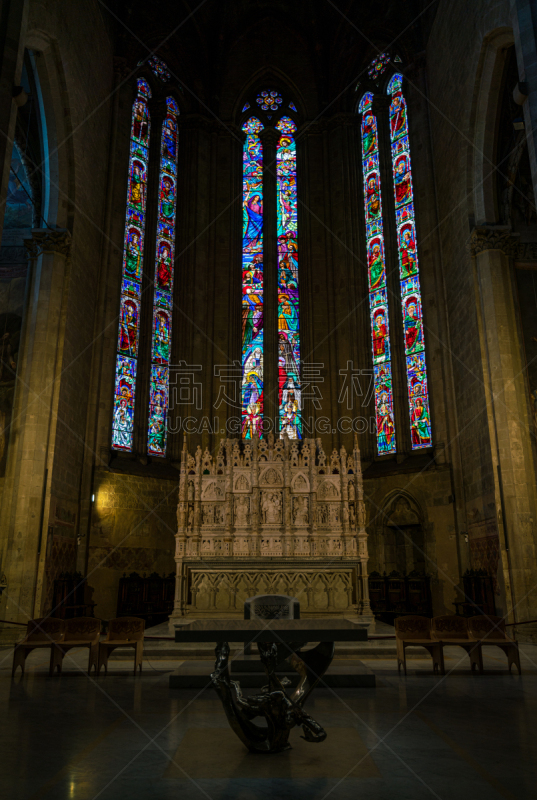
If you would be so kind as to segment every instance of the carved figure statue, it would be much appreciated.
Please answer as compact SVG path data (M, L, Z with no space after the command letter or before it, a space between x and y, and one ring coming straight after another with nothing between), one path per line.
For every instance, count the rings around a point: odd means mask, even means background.
M241 527L246 527L248 523L249 507L249 503L247 497L239 497L236 502L235 514L235 518L236 526Z
M294 513L294 522L296 526L304 526L308 525L309 521L309 514L308 503L307 498L303 497L301 498L297 498L295 502Z
M262 503L263 519L266 524L277 524L281 522L281 500L279 494L276 492L272 492L268 493L264 493Z
M190 501L194 501L195 491L194 481L190 480L188 482L188 500Z
M324 525L328 524L329 518L328 506L325 504L320 504L318 508L318 515L320 524Z

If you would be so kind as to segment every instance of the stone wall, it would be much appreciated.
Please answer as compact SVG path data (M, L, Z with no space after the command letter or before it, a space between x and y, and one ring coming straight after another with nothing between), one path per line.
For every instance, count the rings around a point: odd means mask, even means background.
M368 546L370 559L369 571L389 572L390 568L385 561L385 546L383 541L388 535L387 527L393 518L393 509L402 503L405 514L394 520L405 538L408 523L421 530L423 546L419 540L418 545L424 552L414 551L414 559L422 563L424 572L431 577L431 586L434 614L454 613L453 601L462 599L455 588L460 582L460 536L456 524L452 478L448 467L430 469L421 473L394 474L369 479L364 473L364 488L367 516ZM412 551L412 543L407 541L407 547ZM407 572L412 565L408 562Z
M119 578L134 571L142 575L156 572L166 576L175 571L174 552L177 525L176 514L178 498L178 481L119 474L101 469L96 471L94 488L95 498L93 505L87 570L88 582L95 590L94 598L96 602L95 615L105 619L115 616Z
M125 572L172 572L178 476L174 466L182 448L182 435L172 433L166 462L147 461L145 446L150 305L144 312L136 452L126 459L111 454L110 443L130 120L137 62L142 56L137 41L120 36L100 3L22 1L10 6L2 74L10 76L0 88L0 122L5 140L12 140L15 120L10 87L19 83L23 49L32 48L41 82L51 157L47 196L41 206L46 221L34 247L13 417L0 517L2 567L8 581L0 616L12 620L39 613L48 605L54 576L69 563L88 573L101 617L114 615L119 577ZM518 598L523 596L535 573L533 518L537 519L532 454L523 434L531 417L517 389L504 396L511 416L495 411L495 389L509 384L508 370L517 371L521 353L509 284L510 254L501 252L478 263L468 246L474 227L498 223L487 159L494 150L494 104L479 106L490 42L516 43L521 79L532 77L534 39L528 0L442 0L410 29L405 4L393 5L383 21L387 41L398 34L408 105L435 457L410 451L400 312L396 302L390 310L399 449L396 459L378 460L371 427L360 433L370 540L379 567L385 515L399 496L423 528L426 563L431 563L435 611L452 611L453 585L472 560L499 566L508 596L508 562L497 463L502 467ZM343 416L373 418L366 378L351 409L342 390L345 368L371 369L356 81L375 53L356 46L355 33L328 3L305 26L298 0L284 37L267 3L267 18L240 36L239 4L208 3L159 52L169 63L180 108L176 282L172 362L201 366L194 376L203 388L200 408L187 402L173 411L195 421L188 447L206 446L215 457L227 415L237 408L218 401L222 386L213 368L240 358L241 135L237 128L242 100L264 82L283 87L294 97L303 124L297 133L302 353L306 362L319 364L321 402L304 408L323 428L307 434L324 438L328 449L352 446L352 431L333 424ZM385 190L388 281L396 299L399 292L390 200ZM0 142L0 211L8 187L5 145ZM205 29L220 22L219 48L207 47ZM534 91L523 109L529 131L535 111ZM158 35L149 8L147 20L131 20ZM497 73L491 72L490 97L501 90ZM535 147L528 148L535 186ZM376 9L359 26L375 25ZM207 53L204 70L198 67L201 52ZM294 35L292 53L285 43Z

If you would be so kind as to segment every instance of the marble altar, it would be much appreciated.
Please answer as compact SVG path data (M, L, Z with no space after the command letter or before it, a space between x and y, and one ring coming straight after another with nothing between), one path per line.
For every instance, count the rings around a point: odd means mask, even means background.
M356 436L353 452L348 454L344 447L327 457L320 439L292 440L271 436L249 440L222 439L215 456L199 447L193 455L184 442L181 459L175 559L177 570L175 604L171 622L186 618L241 617L244 599L259 594L286 594L299 599L302 616L342 617L359 616L366 622L372 622L367 585L367 539L360 453Z

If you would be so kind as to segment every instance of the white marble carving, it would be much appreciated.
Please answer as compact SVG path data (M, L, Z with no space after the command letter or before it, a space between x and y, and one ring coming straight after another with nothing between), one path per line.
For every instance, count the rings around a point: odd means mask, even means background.
M181 460L176 542L177 583L174 618L194 613L199 616L219 608L222 586L213 582L213 569L234 576L235 591L246 597L265 592L293 594L308 569L315 569L315 584L305 581L301 603L318 610L316 597L334 571L334 557L339 565L349 562L343 588L326 590L324 597L333 598L326 606L327 614L344 608L346 613L370 615L367 593L367 540L360 455L356 440L353 452L348 454L343 447L327 458L320 439L300 442L270 437L263 439L255 438L247 442L222 438L214 458L207 450L191 455L184 445ZM278 573L287 577L271 589L267 582L270 574L269 564L276 568L276 563L283 565ZM230 595L221 608L242 614L240 601ZM200 571L197 585L192 582L193 568ZM289 589L284 591L285 580Z

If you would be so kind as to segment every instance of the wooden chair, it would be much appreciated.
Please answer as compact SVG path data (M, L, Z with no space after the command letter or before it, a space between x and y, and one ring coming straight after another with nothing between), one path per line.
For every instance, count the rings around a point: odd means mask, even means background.
M101 629L101 620L91 617L76 617L65 621L65 634L60 642L53 644L50 665L50 672L51 676L56 670L61 675L63 659L69 649L81 647L89 647L88 675L91 673L92 665L97 672L99 651L99 641Z
M143 641L145 626L145 620L134 617L122 617L110 620L109 625L107 639L99 643L98 672L100 674L101 666L105 666L105 674L107 674L108 659L111 652L118 647L133 647L135 651L134 656L134 673L136 676L136 669L142 670L143 650Z
M472 671L477 670L482 673L483 667L481 648L479 642L476 638L469 630L468 625L468 621L465 617L454 615L446 615L433 618L431 628L432 636L443 645L454 645L462 647L470 657Z
M407 646L420 646L427 649L433 660L433 668L435 673L439 671L444 675L444 670L443 651L441 643L433 639L431 633L431 621L428 617L414 616L403 616L395 619L396 642L397 648L398 669L399 673L403 665L405 675L407 674L406 665L406 656L405 651Z
M517 667L519 675L521 672L519 648L518 643L506 635L505 628L505 623L502 617L488 615L480 615L469 618L467 621L470 633L474 637L479 640L480 646L487 645L494 645L502 649L507 656L508 660L508 667L510 672L513 664Z
M28 621L26 635L25 639L16 645L14 650L12 672L12 678L18 666L20 666L23 674L24 674L26 656L34 649L51 648L56 643L63 639L65 628L65 621L55 618L41 618Z

